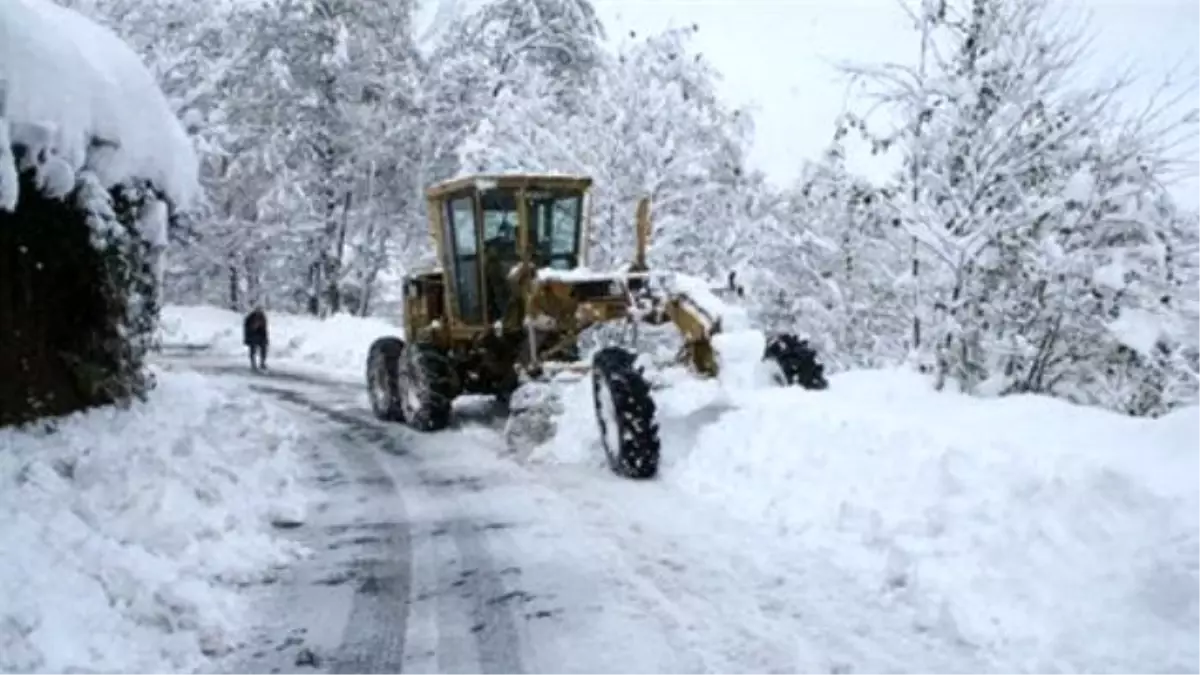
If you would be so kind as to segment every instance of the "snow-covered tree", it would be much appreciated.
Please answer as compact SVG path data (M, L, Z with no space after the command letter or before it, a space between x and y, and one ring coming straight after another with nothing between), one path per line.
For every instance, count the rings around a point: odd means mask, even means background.
M843 149L835 142L820 161L806 163L795 185L787 190L767 218L755 219L752 273L745 277L748 292L766 326L773 329L792 331L807 335L820 349L830 367L874 366L904 360L910 345L902 294L906 279L905 261L897 253L894 230L885 204L891 194L846 171Z
M479 70L472 84L484 83L485 87L472 90L473 95L482 98L494 98L507 87L519 82L526 67L532 66L549 77L555 84L554 96L557 102L570 108L581 98L587 98L605 58L601 44L606 34L590 0L493 0L456 22L448 33L438 56L447 55L456 60L473 62Z
M396 160L370 151L394 151L396 137L405 133L404 116L411 108L415 66L410 2L323 0L283 0L268 15L269 19L260 27L267 60L280 86L291 94L276 100L288 118L291 131L283 142L287 150L283 165L296 169L286 189L304 194L300 211L290 214L294 232L302 222L312 259L306 267L309 311L320 314L342 310L342 287L348 279L349 259L355 250L375 250L379 242L361 240L382 230L368 226L376 216L362 218L369 188Z
M912 239L914 343L933 358L941 382L952 379L968 391L1049 392L1137 413L1161 412L1171 401L1152 392L1178 387L1162 380L1194 379L1194 374L1176 370L1164 375L1165 360L1131 344L1112 323L1146 308L1144 300L1176 273L1160 251L1180 244L1162 185L1174 177L1180 145L1194 139L1196 114L1164 118L1178 109L1159 101L1139 115L1129 116L1114 104L1127 81L1088 86L1079 73L1084 34L1061 28L1046 0L926 0L915 20L921 30L922 56L920 66L855 67L851 70L873 82L879 99L903 120L897 129L868 137L879 147L900 153L904 166L889 201L897 228ZM1094 271L1112 264L1138 268L1124 283L1136 281L1141 292L1100 288ZM1185 347L1162 331L1153 352L1174 354ZM1113 390L1113 378L1140 379L1135 392ZM1177 307L1157 306L1155 314L1177 316ZM851 127L866 131L864 120L849 119Z
M342 310L368 312L382 275L395 261L424 210L414 166L422 162L422 83L419 63L411 39L411 2L355 2L291 0L272 3L212 3L201 10L193 3L166 2L134 12L131 0L93 0L92 9L139 44L151 65L169 74L182 62L191 69L179 96L172 96L196 136L201 153L207 207L186 234L188 244L169 273L169 286L177 300L216 302L241 310L253 304L320 313Z
M178 246L167 266L165 282L166 297L177 301L225 304L236 309L263 296L259 289L261 277L253 272L278 243L278 231L258 222L261 200L281 179L272 160L277 154L278 129L286 128L271 102L279 93L260 69L265 50L256 42L267 6L244 3L198 3L170 0L149 3L136 0L60 0L60 4L69 4L111 28L136 49L162 84L165 96L193 138L200 161L205 196L186 223L170 232Z
M746 224L748 188L756 183L744 173L744 154L750 131L747 116L722 104L715 93L716 73L700 55L688 51L687 40L695 29L687 27L626 44L598 70L595 86L574 107L560 104L558 81L535 64L527 64L520 77L498 94L493 110L462 146L463 169L477 171L519 170L587 173L596 180L592 203L593 229L589 243L591 265L612 265L629 261L634 250L634 205L643 195L652 198L654 229L651 259L657 265L722 277L738 252L737 230Z

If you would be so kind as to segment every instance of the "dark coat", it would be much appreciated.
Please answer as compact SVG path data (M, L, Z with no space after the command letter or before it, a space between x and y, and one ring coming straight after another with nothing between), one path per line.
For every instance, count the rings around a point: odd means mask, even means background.
M262 345L264 346L268 344L268 325L265 313L260 310L254 310L245 317L243 329L243 338L244 344L248 346L255 345Z

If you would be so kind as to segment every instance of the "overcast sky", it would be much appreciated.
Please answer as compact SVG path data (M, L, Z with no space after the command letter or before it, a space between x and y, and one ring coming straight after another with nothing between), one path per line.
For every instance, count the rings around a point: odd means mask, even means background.
M839 79L832 63L845 60L912 62L918 47L895 0L592 0L613 39L633 30L643 33L689 23L700 25L696 45L723 74L722 91L731 102L755 106L756 142L751 159L777 183L787 183L795 177L803 158L816 158L831 138L833 121L845 104L845 83ZM1132 92L1133 103L1142 103L1155 83L1174 65L1184 59L1192 75L1200 55L1200 3L1195 0L1060 0L1062 5L1080 13L1089 13L1097 35L1089 67L1098 75L1132 62L1145 74L1146 81ZM852 169L878 179L890 169L865 155L853 162ZM1200 183L1194 180L1176 190L1179 197L1193 208L1200 204ZM480 0L440 0L463 9Z

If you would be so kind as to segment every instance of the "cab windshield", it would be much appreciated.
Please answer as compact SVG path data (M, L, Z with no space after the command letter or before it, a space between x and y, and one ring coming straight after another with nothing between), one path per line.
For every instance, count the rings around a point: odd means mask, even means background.
M535 190L526 192L526 205L530 228L529 241L533 260L536 266L569 269L576 267L582 212L582 196L576 193L569 193ZM503 262L519 262L517 195L515 191L495 190L482 194L483 238L488 256Z
M577 194L556 194L544 192L529 192L528 197L528 211L534 260L538 267L548 267L558 269L571 269L577 266L582 206L582 197Z

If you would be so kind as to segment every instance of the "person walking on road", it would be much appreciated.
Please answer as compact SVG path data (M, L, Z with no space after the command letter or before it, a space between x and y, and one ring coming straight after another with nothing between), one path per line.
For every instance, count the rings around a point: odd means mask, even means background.
M268 336L268 325L266 316L262 307L256 307L246 317L244 321L244 343L248 348L252 370L266 370L266 360L269 341ZM259 357L256 362L256 353Z

